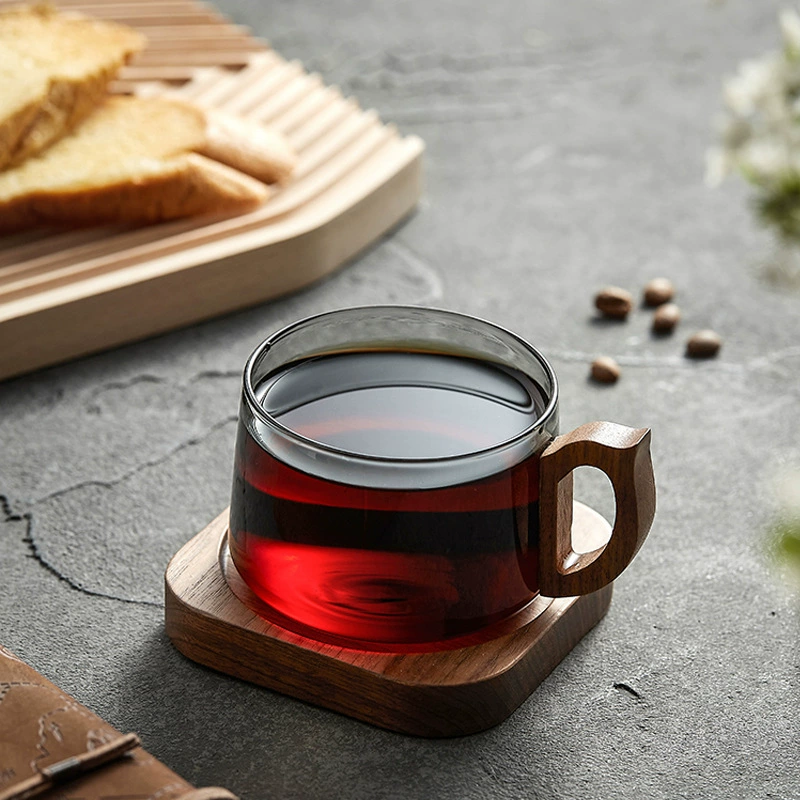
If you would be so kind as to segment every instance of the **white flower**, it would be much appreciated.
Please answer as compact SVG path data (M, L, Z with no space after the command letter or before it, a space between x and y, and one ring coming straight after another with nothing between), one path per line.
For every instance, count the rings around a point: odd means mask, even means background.
M785 51L788 57L793 58L800 56L800 17L794 10L783 10L779 17L784 46Z
M727 114L719 134L719 146L708 153L706 160L706 183L716 186L735 169L767 195L781 194L800 179L800 13L785 10L779 17L784 47L781 51L741 62L736 74L724 83L723 96Z
M723 148L715 147L708 150L706 154L706 161L705 182L707 186L714 188L720 185L731 171L733 166L733 160L729 151Z
M765 139L761 140L752 140L740 151L738 162L743 171L753 180L762 185L779 181L785 174L790 166L785 146L773 140Z
M767 95L773 92L779 76L776 62L772 56L758 60L746 60L741 64L737 75L725 82L723 94L725 102L730 111L739 116L746 117L752 115Z
M800 516L800 470L796 470L787 473L779 477L777 484L777 495L784 512L792 516Z

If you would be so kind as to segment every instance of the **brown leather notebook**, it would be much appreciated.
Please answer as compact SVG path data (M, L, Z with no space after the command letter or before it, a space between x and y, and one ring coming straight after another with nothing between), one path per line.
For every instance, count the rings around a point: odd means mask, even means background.
M190 800L237 800L234 795L222 788L196 789L144 750L135 734L122 734L61 690L0 644L0 800L24 800L35 797L45 800Z

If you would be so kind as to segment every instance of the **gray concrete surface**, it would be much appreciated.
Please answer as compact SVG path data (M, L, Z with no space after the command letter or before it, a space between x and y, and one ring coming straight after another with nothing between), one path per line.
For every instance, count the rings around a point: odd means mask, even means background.
M288 798L773 798L800 798L798 661L799 603L774 572L765 553L766 529L775 510L770 478L779 467L800 463L800 295L775 289L759 276L770 242L748 214L745 189L735 182L713 193L702 185L703 154L712 136L721 80L739 61L776 45L775 2L733 0L715 7L700 0L672 2L408 2L219 0L224 11L268 38L279 51L304 63L427 143L425 200L411 221L343 272L302 294L176 333L5 383L0 395L0 640L120 729L137 731L151 751L197 785L223 784L247 799ZM532 339L550 356L561 378L563 427L598 418L652 427L660 506L650 540L620 580L610 614L506 723L482 735L431 742L395 735L198 667L176 654L163 633L162 576L167 559L228 502L239 372L250 349L276 327L313 312L344 305L389 301L437 304L490 318ZM643 310L621 325L599 325L592 319L591 294L606 282L638 289L650 277L664 274L676 281L685 318L674 338L653 340ZM691 364L680 355L689 331L713 326L726 340L718 360ZM617 355L625 371L613 389L587 383L588 363L597 352ZM599 481L582 480L585 499L607 510L608 490Z

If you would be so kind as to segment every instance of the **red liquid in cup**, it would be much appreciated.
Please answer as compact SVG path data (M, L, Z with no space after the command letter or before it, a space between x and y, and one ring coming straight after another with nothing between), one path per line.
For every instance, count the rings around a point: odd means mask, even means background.
M538 539L538 454L482 480L449 487L444 460L442 488L403 490L356 485L360 475L343 460L337 481L315 477L271 456L244 425L239 428L231 514L230 552L239 572L255 593L282 617L279 621L309 635L324 634L365 642L419 643L437 641L475 631L524 607L537 591ZM469 358L416 353L376 352L319 357L295 364L266 378L255 392L261 403L281 424L311 439L353 453L390 458L443 458L469 454L513 437L537 421L545 404L540 387L521 373Z

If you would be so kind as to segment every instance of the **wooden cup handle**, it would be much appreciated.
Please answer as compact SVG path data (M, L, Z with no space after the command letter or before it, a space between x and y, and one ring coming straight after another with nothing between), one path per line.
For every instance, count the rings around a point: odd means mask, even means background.
M557 437L540 456L540 509L539 588L543 596L564 597L588 594L601 588L617 578L633 559L649 532L655 513L655 488L650 449L650 429L635 429L609 422L592 422L579 427L567 435ZM615 492L616 515L611 537L605 545L591 552L578 554L573 550L571 535L573 504L573 470L580 466L598 467L609 477Z

